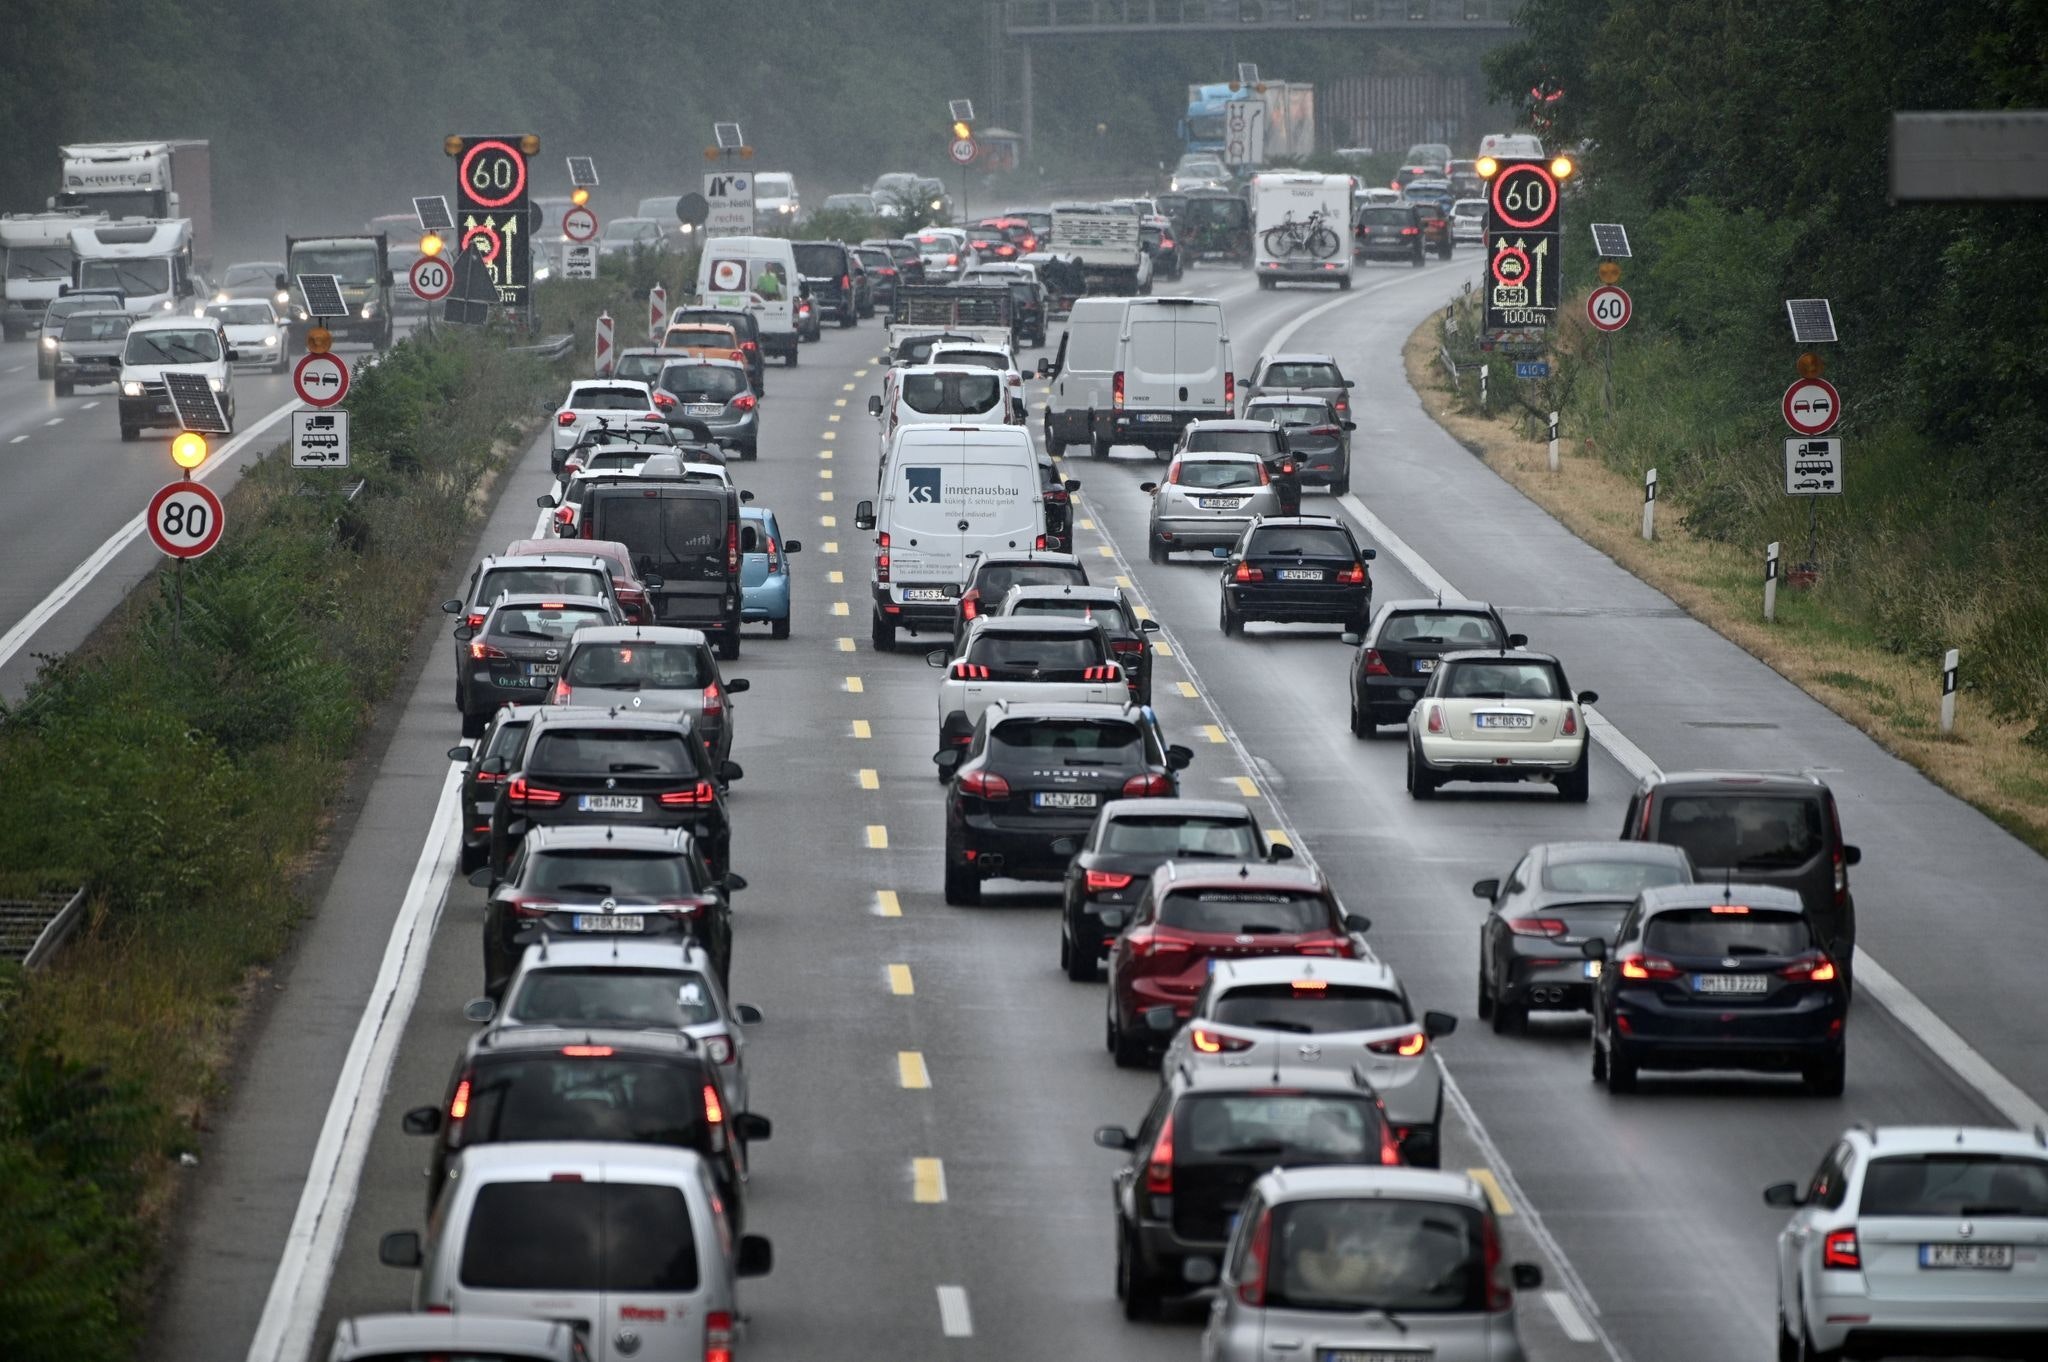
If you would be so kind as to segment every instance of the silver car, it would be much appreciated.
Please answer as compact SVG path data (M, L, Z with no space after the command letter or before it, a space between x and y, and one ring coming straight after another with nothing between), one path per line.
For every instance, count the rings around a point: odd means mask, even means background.
M1139 485L1154 498L1148 528L1148 557L1155 563L1165 562L1169 553L1191 549L1209 549L1234 545L1255 518L1283 514L1278 490L1264 462L1257 454L1220 451L1211 453L1182 453L1170 463L1164 481Z
M1252 399L1272 395L1311 395L1328 399L1340 420L1349 420L1351 415L1350 395L1356 381L1346 379L1333 355L1311 353L1284 353L1262 356L1243 388L1247 416Z
M554 703L689 713L715 765L729 757L733 738L733 696L750 689L747 678L723 679L714 650L703 631L678 627L622 626L581 629L571 639L554 691Z
M1244 1202L1225 1259L1203 1340L1202 1362L1268 1362L1274 1354L1315 1358L1427 1357L1432 1362L1524 1362L1516 1321L1514 1291L1540 1288L1543 1275L1535 1264L1506 1262L1494 1213L1481 1187L1467 1175L1403 1168L1356 1165L1277 1169L1258 1178ZM1300 1352L1268 1353L1292 1339Z
M389 1362L395 1358L434 1356L488 1358L496 1362L585 1362L589 1355L571 1325L560 1321L526 1318L446 1313L365 1315L339 1321L327 1362Z

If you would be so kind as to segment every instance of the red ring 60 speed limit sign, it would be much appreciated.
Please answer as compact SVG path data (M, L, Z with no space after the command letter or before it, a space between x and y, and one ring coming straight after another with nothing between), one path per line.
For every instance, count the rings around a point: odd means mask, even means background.
M1632 314L1632 302L1627 292L1616 286L1604 285L1590 292L1587 301L1587 314L1590 321L1596 328L1606 332L1616 331L1626 326Z
M146 514L146 526L152 542L165 554L177 559L189 559L202 556L218 544L224 528L224 510L219 497L202 483L181 480L164 486L151 498Z
M437 301L448 295L453 285L453 272L449 265L439 257L421 256L412 265L409 272L409 283L414 295L424 301Z

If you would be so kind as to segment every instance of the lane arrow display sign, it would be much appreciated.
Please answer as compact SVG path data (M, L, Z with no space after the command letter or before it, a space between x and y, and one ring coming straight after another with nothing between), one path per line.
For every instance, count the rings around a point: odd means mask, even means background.
M1837 389L1824 378L1800 378L1789 386L1783 396L1781 406L1783 417L1790 428L1802 436L1816 436L1824 434L1836 425L1840 414L1840 398Z

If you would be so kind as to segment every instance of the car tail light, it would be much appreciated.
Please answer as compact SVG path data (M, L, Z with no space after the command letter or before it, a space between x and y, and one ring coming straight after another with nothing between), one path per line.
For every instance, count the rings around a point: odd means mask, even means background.
M1172 783L1167 776L1156 773L1130 777L1122 788L1122 796L1128 798L1171 797L1174 792Z
M840 287L843 292L850 293L851 289L851 283L850 274L843 274L840 280Z
M744 393L732 399L731 405L736 411L747 412L753 411L756 407L758 399L751 393Z
M1793 980L1816 982L1834 981L1839 975L1830 957L1823 953L1816 952L1798 959L1778 970L1779 976Z
M1408 1059L1422 1055L1427 1048L1427 1036L1423 1031L1418 1030L1405 1035L1368 1043L1367 1049L1373 1053L1383 1055L1397 1055Z
M1392 674L1385 664L1384 660L1377 649L1366 649L1364 655L1364 670L1367 675L1388 676Z
M479 628L484 624L485 614L481 612L471 612L466 617L465 623L472 629Z
M1092 682L1101 681L1112 681L1121 679L1121 669L1117 664L1105 664L1091 665L1084 670L1084 680Z
M1264 574L1262 569L1240 562L1236 568L1233 576L1233 580L1240 583L1259 582L1264 580Z
M1119 639L1112 642L1111 647L1116 653L1141 658L1145 643L1137 639Z
M1225 405L1227 410L1234 410L1235 396L1235 374L1226 370L1224 377L1224 389Z
M1035 549L1042 551L1047 549L1048 545L1048 537L1044 534L1040 534L1035 537Z
M577 511L573 505L564 505L557 508L553 517L558 527L565 527L572 526L576 523Z
M742 350L748 354L757 353L760 347L757 342L749 340L741 343Z
M954 266L959 264L959 257L956 252L955 254L949 254L947 258L947 262L949 266Z
M653 401L657 407L666 410L675 406L678 401L675 397L665 391L659 391L653 394Z
M1257 1307L1264 1306L1268 1282L1272 1220L1272 1211L1270 1207L1262 1211L1253 1231L1244 1262L1245 1274L1237 1289L1241 1303Z
M479 784L490 784L495 783L501 779L499 775L488 771L477 770L471 778Z
M1171 239L1162 239L1162 248L1170 250L1175 248L1175 242Z
M472 1078L466 1073L458 1083L449 1103L448 1117L451 1122L457 1122L465 1120L469 1109L472 1089Z
M1134 958L1142 959L1169 954L1187 953L1191 948L1189 942L1176 936L1162 933L1156 928L1142 928L1130 934L1129 940Z
M588 1045L572 1045L563 1047L561 1053L568 1057L591 1058L609 1058L614 1056L615 1050L610 1046ZM581 1181L581 1177L558 1177L551 1180L570 1180Z
M1267 486L1271 484L1270 470L1264 461L1260 460L1256 465L1260 486Z
M1513 935L1524 936L1557 937L1564 935L1568 926L1562 919L1517 917L1505 919L1505 924Z
M739 527L736 519L727 526L726 551L726 565L727 573L736 575L740 572Z
M1340 398L1334 404L1335 410L1340 417L1348 416L1349 411L1349 406L1348 399Z
M1823 1242L1823 1269L1861 1271L1860 1249L1856 1230L1852 1227L1827 1232Z
M507 658L507 654L501 649L482 640L472 640L469 645L470 655L474 660L502 660Z
M1198 1026L1191 1029L1191 1042L1195 1050L1203 1054L1236 1053L1250 1049L1252 1042L1243 1038L1224 1035Z
M1179 485L1181 481L1182 465L1177 458L1169 467L1166 482L1172 485Z
M730 1311L716 1310L707 1313L705 1331L705 1347L704 1362L733 1362L732 1342L734 1317Z
M1306 956L1349 958L1353 955L1353 945L1349 937L1340 935L1310 937L1297 943L1293 953Z
M971 589L962 596L960 606L963 619L970 621L977 617L981 595L980 589L976 587Z
M565 461L563 466L562 473L565 478L571 477L582 469L582 462L573 458Z
M507 794L511 803L521 805L548 806L559 804L564 796L560 791L532 784L523 777L514 777L508 786Z
M876 577L878 583L887 584L891 579L891 557L890 553L891 539L889 532L881 532L877 538Z
M1831 861L1833 874L1834 907L1841 908L1846 907L1848 892L1847 865L1837 810L1833 799L1831 794L1825 799L1831 834Z
M702 1086L702 1097L705 1120L709 1125L723 1125L724 1117L723 1106L715 1085L707 1083Z
M1125 394L1126 390L1125 375L1123 371L1115 371L1113 378L1112 395L1113 407L1120 410L1125 406Z
M973 771L960 776L957 781L960 792L988 800L1007 800L1011 795L1011 788L1007 780L1001 775L984 771Z
M558 681L552 693L551 702L557 705L565 705L570 704L574 689L565 681Z
M1636 980L1669 980L1679 978L1681 970L1671 962L1662 958L1635 952L1621 957L1617 963L1622 978Z
M1432 704L1428 709L1426 725L1428 733L1441 734L1445 732L1445 726L1440 705Z
M955 661L950 668L951 679L987 679L992 675L991 670L987 665L971 663L964 661Z
M1128 873L1091 870L1085 871L1085 885L1088 893L1119 891L1125 889L1132 883L1135 875Z
M578 415L572 411L563 411L558 413L557 419L558 427L566 428L575 425Z
M1419 234L1420 228L1413 226L1407 226L1400 229L1400 234L1405 237Z
M1579 726L1575 708L1568 705L1565 709L1560 731L1562 736L1568 737L1576 736L1579 730Z
M1407 1127L1397 1131L1386 1125L1383 1119L1381 1126L1380 1147L1380 1163L1384 1166L1402 1166L1405 1162L1402 1153L1402 1142L1407 1136Z
M1153 1195L1171 1195L1173 1191L1173 1117L1170 1112L1161 1128L1147 1162L1145 1173L1146 1191Z
M780 556L779 546L776 540L771 535L766 541L767 567L770 574L780 573Z
M503 901L517 918L533 918L542 917L550 912L558 910L561 906L557 901L535 896L514 894Z
M713 804L716 799L716 788L710 780L700 780L688 789L663 792L659 796L659 804L665 807L675 807Z
M1325 436L1334 438L1341 435L1341 427L1333 425L1323 425L1309 428L1306 433L1315 436Z
M1486 1282L1486 1307L1489 1312L1503 1312L1513 1308L1513 1294L1496 1221L1490 1213L1482 1218L1482 1253Z
M703 695L702 712L706 715L722 715L724 710L723 691L715 681L705 687Z
M1365 582L1366 574L1362 563L1354 563L1347 568L1340 571L1335 579L1341 584L1359 585Z
M745 357L744 352L737 350L729 351L728 358L736 362L744 362Z

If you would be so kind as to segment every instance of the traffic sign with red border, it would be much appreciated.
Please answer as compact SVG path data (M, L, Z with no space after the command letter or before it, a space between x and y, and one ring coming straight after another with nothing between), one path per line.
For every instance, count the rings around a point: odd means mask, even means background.
M1841 403L1838 390L1824 378L1799 378L1786 389L1781 402L1782 415L1790 428L1802 436L1818 436L1832 429L1839 419Z
M1593 290L1587 297L1587 316L1592 325L1605 332L1618 331L1627 325L1632 316L1632 300L1626 291L1615 285L1604 285Z
M296 394L308 404L320 408L332 407L344 399L350 386L350 376L347 364L340 356L330 352L303 356L294 368L293 381Z
M599 225L595 213L586 206L577 205L571 208L563 215L562 230L565 237L572 242L586 242L595 237Z
M949 150L950 157L956 164L965 165L970 163L975 159L978 150L977 143L971 138L959 138L952 141Z
M1492 276L1502 284L1511 285L1526 284L1531 267L1530 257L1522 248L1511 246L1503 246L1496 252L1491 268ZM1517 261L1519 267L1510 272L1503 272L1503 263L1510 259Z
M1492 209L1501 224L1516 230L1529 230L1543 227L1555 219L1557 208L1557 182L1543 163L1530 161L1509 163L1501 167L1495 175L1490 193ZM1534 216L1518 217L1504 205L1503 198L1509 196L1511 184L1532 176L1542 185L1541 204L1534 208Z
M409 284L415 296L423 301L434 302L446 297L453 287L454 275L452 267L438 256L423 256L416 259L409 270Z
M217 545L224 529L224 509L218 496L203 484L188 480L180 480L161 487L150 500L145 518L148 533L155 546L168 556L179 559L189 559L201 556Z
M459 177L466 190L466 196L478 206L488 208L498 208L511 204L524 193L527 181L526 159L517 149L504 141L489 139L473 143L463 154L459 168ZM471 177L472 168L479 155L492 149L510 160L515 172L509 191L496 198L486 197Z

